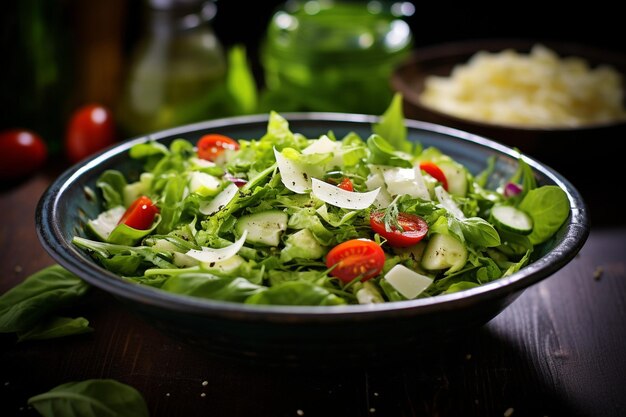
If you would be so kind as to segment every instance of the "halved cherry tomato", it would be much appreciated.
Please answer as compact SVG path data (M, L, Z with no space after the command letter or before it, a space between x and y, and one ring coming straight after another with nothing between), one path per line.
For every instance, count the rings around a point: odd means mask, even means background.
M392 230L387 232L383 220L384 212L380 211L373 211L370 215L370 225L374 231L386 239L389 244L394 247L408 247L416 244L424 238L428 232L428 225L424 219L416 215L402 212L398 214L397 221L404 231L401 232L392 226Z
M236 141L226 136L218 134L207 134L200 138L197 144L198 152L198 156L202 159L214 161L226 150L238 150L240 146Z
M353 192L354 190L353 184L351 180L350 179L346 177L347 178L343 178L342 180L338 185L338 187L344 190Z
M69 160L74 163L114 143L116 135L114 122L112 112L105 107L95 104L91 104L79 108L74 112L68 124L65 139L65 148L66 154Z
M45 144L39 135L31 131L20 129L13 129L0 132L0 179L16 179L32 173L44 163L47 156L47 149Z
M145 196L141 196L134 201L128 208L118 223L119 224L125 224L132 228L140 230L146 230L152 227L156 214L160 211L158 209L149 198Z
M327 255L326 266L329 268L336 266L331 272L332 275L340 279L345 283L349 283L357 277L362 276L361 281L365 281L378 275L382 270L385 260L385 254L381 247L373 241L366 239L354 239L342 243L334 247Z
M424 171L431 176L441 183L444 189L448 192L448 184L447 179L444 173L437 165L430 161L425 161L420 163L420 169Z

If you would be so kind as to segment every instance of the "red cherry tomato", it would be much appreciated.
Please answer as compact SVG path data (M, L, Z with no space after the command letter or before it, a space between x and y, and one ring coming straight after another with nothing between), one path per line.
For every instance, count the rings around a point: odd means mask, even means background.
M444 189L448 192L448 184L447 179L444 173L437 165L432 162L428 161L420 162L420 169L424 171L431 176L441 183Z
M65 140L65 149L67 157L73 164L100 150L115 143L115 127L112 112L105 107L95 104L91 104L79 108L73 114L68 123Z
M207 134L200 138L197 144L199 158L211 161L215 161L225 150L238 150L239 146L238 142L226 136L218 134Z
M424 238L428 232L428 226L425 220L416 215L405 213L399 213L397 219L398 223L404 231L401 232L392 226L392 230L387 232L383 220L384 212L380 211L375 211L370 213L370 225L374 231L386 239L389 244L394 247L408 247L416 244Z
M352 181L349 178L345 177L338 186L340 188L347 191L354 191L354 189Z
M32 173L43 164L47 156L47 149L45 144L41 138L35 133L27 130L17 129L12 129L0 132L0 178L5 179L16 179Z
M366 239L354 239L342 243L331 249L327 255L326 266L329 268L336 266L330 273L347 284L358 276L362 276L361 281L365 281L379 274L382 270L385 260L385 254L381 247L373 241Z
M140 230L146 230L152 227L156 214L160 211L158 209L149 198L145 196L141 196L132 203L128 208L118 223L119 224L125 224L132 228Z

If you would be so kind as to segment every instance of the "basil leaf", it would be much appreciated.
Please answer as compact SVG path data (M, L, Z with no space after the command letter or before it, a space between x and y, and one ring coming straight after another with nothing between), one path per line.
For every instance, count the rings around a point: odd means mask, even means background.
M326 289L312 283L301 281L287 281L276 285L262 292L256 294L246 300L246 304L283 305L302 305L315 306L342 305L347 303L343 299L331 293Z
M53 317L40 323L30 330L23 332L18 332L18 342L29 340L42 340L92 332L93 328L89 327L89 321L82 317L75 318Z
M30 398L27 403L33 407L44 417L148 417L148 410L145 401L139 392L134 388L111 379L94 379L78 382L71 382L58 386L47 392Z
M545 241L553 235L558 230L568 217L570 208L566 193L559 186L542 186L542 187L529 191L520 204L519 208L531 216L533 220L533 231L528 237L534 246Z
M464 236L466 240L479 247L494 247L501 244L500 236L493 226L485 220L479 217L470 217L459 222Z
M43 318L53 311L68 304L84 295L90 286L79 278L62 267L56 265L44 269L30 276L22 283L0 296L0 333L21 332L31 329Z

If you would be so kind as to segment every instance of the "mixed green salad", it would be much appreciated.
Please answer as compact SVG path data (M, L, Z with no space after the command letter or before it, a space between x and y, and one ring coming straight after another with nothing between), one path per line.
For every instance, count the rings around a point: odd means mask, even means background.
M202 137L195 146L185 139L176 139L167 147L157 142L140 143L130 148L130 157L143 162L144 172L132 179L113 169L103 173L96 184L102 197L103 212L86 224L86 237L75 236L72 243L90 253L99 264L129 281L177 294L251 304L297 305L330 305L380 303L427 297L469 289L512 274L529 262L534 247L552 237L569 215L569 203L565 192L555 185L538 187L530 167L520 157L516 172L495 190L485 189L496 161L485 161L485 171L475 176L459 163L433 147L426 148L408 140L401 107L401 97L396 96L367 139L353 133L337 139L332 131L313 139L290 131L288 122L274 111L270 115L266 134L257 140L235 140L215 132Z

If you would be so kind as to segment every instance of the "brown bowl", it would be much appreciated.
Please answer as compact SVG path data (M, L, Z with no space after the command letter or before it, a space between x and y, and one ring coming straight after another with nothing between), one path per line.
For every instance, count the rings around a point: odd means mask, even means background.
M420 96L424 88L425 79L430 75L449 76L454 66L466 63L472 55L480 51L499 52L509 48L522 52L529 52L533 45L540 43L553 50L561 57L574 56L583 58L589 62L592 67L602 64L611 65L626 78L626 55L616 52L573 43L520 40L475 40L436 45L415 50L411 57L397 68L392 75L392 87L403 94L406 114L410 118L432 122L472 132L520 149L524 152L549 162L556 161L562 157L564 147L581 146L580 140L601 140L606 143L613 139L626 137L626 121L590 125L582 127L557 127L551 128L514 126L471 120L451 115L426 106L421 103Z

